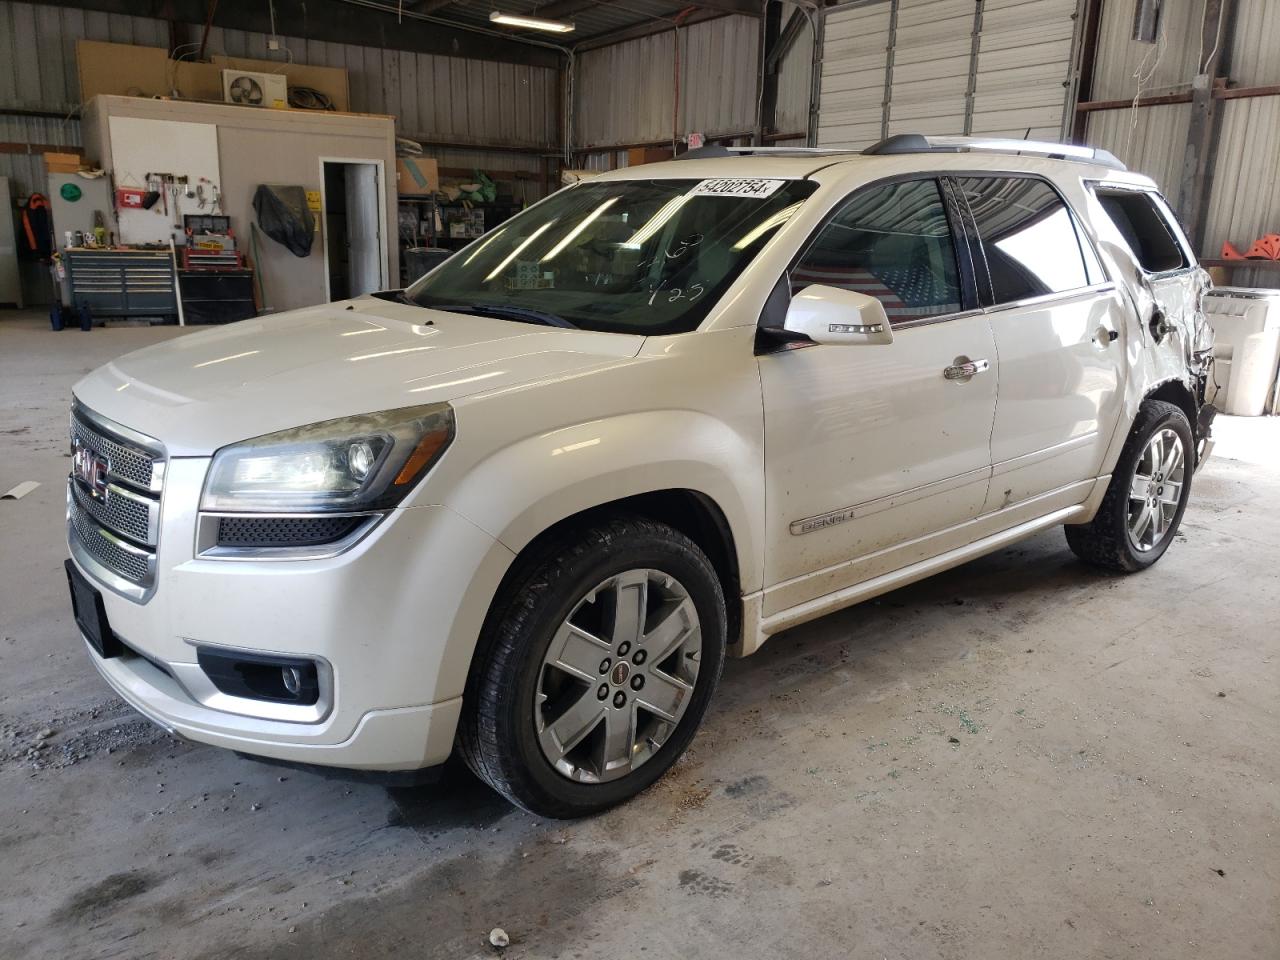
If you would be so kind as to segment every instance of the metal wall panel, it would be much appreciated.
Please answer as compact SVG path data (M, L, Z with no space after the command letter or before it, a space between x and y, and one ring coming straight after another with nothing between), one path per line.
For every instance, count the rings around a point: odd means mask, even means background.
M892 63L888 113L888 133L960 134L964 132L968 88L972 54L975 7L973 0L898 0L896 26L891 37Z
M10 177L10 188L15 197L25 197L34 192L46 192L46 173L43 158L43 145L79 148L81 141L80 121L73 118L65 120L8 116L0 114L0 142L32 145L30 152L18 153L0 152L0 176Z
M807 132L813 73L814 36L811 26L806 24L801 29L791 48L779 63L776 109L776 130L782 133ZM794 141L789 143L776 145L794 145Z
M1144 95L1174 92L1187 88L1196 73L1204 0L1168 0L1163 5L1160 41L1156 43L1145 43L1132 40L1134 0L1104 0L1092 90L1093 99L1100 100L1131 98L1138 92L1138 79L1143 78L1142 91ZM1272 6L1276 0L1258 0Z
M891 3L885 2L829 10L826 15L823 38L817 145L858 148L867 146L881 139L884 119L886 71L890 44Z
M1260 86L1280 83L1280 4L1275 0L1236 0L1236 19L1235 38L1231 58L1231 76L1241 86Z
M1079 0L984 0L976 77L969 133L1055 140L1065 138L1070 126L1066 113L1073 70Z
M1153 177L1173 207L1178 208L1182 164L1191 113L1191 104L1172 104L1139 108L1136 112L1130 109L1099 111L1089 114L1086 138L1090 145L1110 150L1131 169Z
M706 21L684 28L584 52L575 59L573 142L576 148L657 142L664 142L696 131L714 137L754 128L757 84L758 20L749 17L731 16ZM675 109L677 42L679 46L679 113Z
M1224 241L1232 241L1243 253L1261 234L1280 232L1280 180L1277 176L1277 159L1280 155L1280 96L1225 101L1218 106L1223 114L1211 195L1206 221L1203 255L1217 256ZM1238 275L1233 281L1276 286L1276 274L1272 272L1264 278L1260 270L1257 279L1242 280Z
M558 70L307 40L281 35L282 50L269 51L267 35L215 28L210 31L208 53L348 69L352 111L393 115L400 134L475 144L489 142L553 149L558 142ZM75 48L78 38L163 47L168 46L168 26L163 20L0 0L0 106L68 112L80 101Z

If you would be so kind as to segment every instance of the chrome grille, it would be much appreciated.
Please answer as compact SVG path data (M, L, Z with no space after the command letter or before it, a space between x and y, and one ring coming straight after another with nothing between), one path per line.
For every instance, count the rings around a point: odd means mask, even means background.
M133 494L122 487L108 484L105 499L100 500L88 493L82 484L73 480L71 484L72 493L80 507L102 526L140 545L155 546L158 523L158 503L144 496Z
M162 478L164 458L160 453L109 434L88 420L77 406L73 411L71 419L71 438L73 443L88 447L106 460L108 465L108 478L119 480L145 491L158 492Z
M69 505L69 518L71 526L80 543L92 558L116 574L141 587L148 587L153 583L155 554L133 546L113 536L97 524L79 505L73 497Z
M68 530L71 552L85 570L113 590L135 600L145 600L154 586L159 532L160 499L166 461L160 442L95 415L77 403L72 410L70 429L75 468L68 482Z

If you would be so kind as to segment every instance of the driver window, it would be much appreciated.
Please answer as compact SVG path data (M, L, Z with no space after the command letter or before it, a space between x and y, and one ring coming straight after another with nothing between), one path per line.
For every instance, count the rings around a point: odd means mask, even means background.
M961 311L961 290L956 255L942 195L937 180L927 179L874 186L857 192L824 228L790 273L791 294L815 283L865 293L880 300L892 325Z

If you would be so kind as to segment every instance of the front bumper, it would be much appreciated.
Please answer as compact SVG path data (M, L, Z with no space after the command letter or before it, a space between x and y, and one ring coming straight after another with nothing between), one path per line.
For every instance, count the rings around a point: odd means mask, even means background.
M465 518L442 505L396 509L346 553L322 560L213 560L195 555L196 505L207 459L170 460L162 509L155 589L144 603L115 592L77 561L77 568L101 589L108 622L128 649L123 656L104 659L85 644L98 670L121 697L158 725L188 739L282 760L363 770L413 770L444 762L451 750L472 652L491 598L513 554ZM325 665L329 685L320 711L211 693L196 659L199 646L312 659Z
M155 724L179 737L258 756L293 762L360 770L414 770L442 763L450 753L461 708L461 696L441 703L368 711L359 718L350 734L338 742L324 742L331 734L325 726L298 724L237 715L211 709L195 702L178 682L142 656L131 653L109 659L102 659L86 642L86 650L99 672L120 697Z

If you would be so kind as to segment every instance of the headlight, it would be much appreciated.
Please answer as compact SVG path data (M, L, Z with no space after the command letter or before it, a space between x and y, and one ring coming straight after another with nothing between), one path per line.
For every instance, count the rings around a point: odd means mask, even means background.
M351 512L387 509L400 502L448 446L454 435L454 414L447 402L336 419L266 435L219 449L212 460L201 501L201 511L286 513Z

